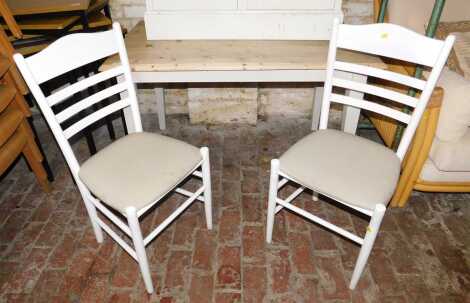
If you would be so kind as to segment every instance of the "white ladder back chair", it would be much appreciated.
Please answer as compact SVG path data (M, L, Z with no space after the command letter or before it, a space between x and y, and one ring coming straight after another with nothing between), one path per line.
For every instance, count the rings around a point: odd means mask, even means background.
M284 208L288 209L357 243L361 246L349 287L355 288L363 271L379 230L387 206L396 186L400 174L401 162L411 141L454 42L454 37L450 36L444 41L435 40L418 34L399 26L391 24L349 25L340 24L336 18L330 42L319 130L306 136L295 144L278 159L272 159L267 216L267 242L271 243L275 215ZM370 140L336 130L327 129L330 106L331 102L338 103L374 112L399 121L407 125L406 129L396 152ZM313 191L313 203L318 200L315 196L319 193L334 200L371 218L364 238L331 223L294 205L294 200L307 188ZM427 81L376 68L338 60L336 56L338 48L402 60L432 68ZM414 97L367 83L360 83L343 77L345 73L360 74L393 82L420 92L419 97ZM339 93L332 88L351 90L379 97L384 101L377 102L359 99ZM278 198L278 192L289 180L301 186L285 199ZM392 103L402 103L412 110L410 114L395 109Z
M452 48L456 37L450 36L444 41L433 39L419 34L395 24L380 23L367 25L353 25L339 24L339 19L335 19L332 35L330 42L327 63L327 72L322 103L319 129L327 129L329 111L331 102L339 103L371 111L399 121L407 125L397 150L398 156L402 161L411 142L417 127L441 72L447 60L448 55ZM424 80L372 67L337 60L336 54L338 48L356 51L369 54L396 59L432 68L428 79ZM351 80L342 79L336 75L337 71L364 75L389 81L420 91L418 98L377 86L355 82ZM408 114L388 106L365 100L361 100L331 92L333 87L338 87L362 92L403 104L412 109L412 113Z
M138 262L146 288L150 294L154 291L145 247L185 210L195 201L204 202L207 227L212 230L212 218L209 152L207 147L197 148L181 141L161 135L143 132L136 93L132 78L121 28L118 23L114 23L112 30L96 33L77 33L60 38L42 51L25 59L21 54L15 54L14 59L20 71L36 100L60 147L83 199L98 242L103 242L102 229L108 234L133 258ZM129 134L117 140L106 147L80 165L68 140L86 127L121 109L127 110L133 127ZM108 70L91 75L46 96L39 85L45 82L81 67L116 54L120 56L120 65ZM168 217L144 238L140 228L139 219L167 194L173 191L188 198ZM74 103L56 113L52 108L83 91L109 80L118 78L116 83ZM194 193L177 186L188 177L196 177L202 179L202 184ZM85 110L115 95L120 96L119 100L86 115L82 115ZM128 237L132 240L133 248L99 217L105 216ZM79 114L78 121L70 120ZM118 216L111 208L121 214Z

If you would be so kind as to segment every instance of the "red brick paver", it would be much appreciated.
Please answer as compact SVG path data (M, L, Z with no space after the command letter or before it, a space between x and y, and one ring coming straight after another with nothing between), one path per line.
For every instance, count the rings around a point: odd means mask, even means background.
M415 193L406 209L389 209L368 265L356 290L350 291L348 286L359 248L354 244L284 210L276 216L272 244L265 244L266 199L269 173L269 161L283 152L294 142L309 132L310 123L307 119L262 121L256 126L215 126L189 125L185 117L169 117L168 134L193 144L210 146L214 197L214 230L206 230L203 206L199 202L193 205L148 246L147 251L156 292L150 296L145 291L138 266L133 259L106 235L102 245L96 242L83 204L48 130L37 116L40 135L56 176L53 193L43 194L22 160L0 181L0 302L159 302L163 303L178 302L229 303L244 302L301 302L467 302L470 285L470 211L469 194L431 194ZM327 203L314 202L306 192L298 198L295 204L362 235L367 222ZM159 205L143 222L145 233L165 218L183 200L175 194ZM154 115L143 115L144 129L156 132ZM109 140L103 128L93 132L101 149ZM88 156L84 139L74 145L82 160ZM288 184L281 195L292 193L293 188ZM120 121L116 120L117 131L121 134Z

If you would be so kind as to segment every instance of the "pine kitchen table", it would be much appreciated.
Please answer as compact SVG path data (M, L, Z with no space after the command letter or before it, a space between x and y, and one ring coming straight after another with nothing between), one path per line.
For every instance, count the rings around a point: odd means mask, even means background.
M328 47L328 41L264 40L147 40L144 22L140 22L127 34L125 41L134 82L139 83L153 83L163 85L169 83L219 83L296 82L324 82ZM337 56L345 61L386 69L386 65L377 57L349 51L340 51ZM342 116L342 128L349 133L356 133L360 110L352 107L345 107ZM155 88L157 109L160 129L166 129L165 110L163 88ZM317 129L319 118L323 88L315 89L312 123L312 129ZM107 59L101 67L102 71L113 67L120 60L117 56ZM361 75L344 73L344 77L361 82L366 82L368 77ZM348 94L356 98L363 98L362 93L349 90Z

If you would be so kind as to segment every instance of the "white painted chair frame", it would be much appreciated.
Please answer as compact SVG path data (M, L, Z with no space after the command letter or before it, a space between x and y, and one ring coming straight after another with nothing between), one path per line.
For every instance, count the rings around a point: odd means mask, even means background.
M400 160L403 160L433 90L455 40L454 36L449 36L445 41L441 41L428 38L396 25L390 24L350 25L340 24L336 18L330 42L327 66L327 72L322 103L319 129L327 129L328 115L331 101L375 112L405 123L407 126L396 153ZM377 204L373 211L352 205L342 201L337 202L371 217L365 237L362 238L342 228L332 224L290 203L306 189L302 186L285 199L280 199L277 193L288 181L296 182L295 178L283 173L278 159L272 159L271 164L271 170L267 218L267 242L271 243L275 215L284 207L349 239L361 245L361 249L359 253L349 286L351 290L355 288L363 271L379 230L386 208L383 204ZM426 81L375 68L353 64L336 60L337 47L398 59L431 67L432 71ZM401 84L422 91L418 98L413 97L368 84L358 83L340 78L341 72L347 72L380 78ZM334 86L378 96L389 100L407 105L414 109L411 115L377 103L338 94L331 92ZM328 193L320 193L328 197ZM314 192L314 202L317 194Z
M202 160L188 175L192 175L202 179L202 186L194 192L179 188L174 188L175 192L188 197L174 212L144 238L142 234L139 222L139 218L155 205L161 198L142 209L138 210L134 207L128 207L123 215L127 218L127 224L112 212L100 201L96 199L81 180L78 174L80 166L68 140L84 128L114 112L121 109L127 109L132 121L133 127L129 132L142 132L142 127L135 89L131 76L127 55L119 23L113 23L113 30L97 33L84 33L68 35L58 40L41 52L26 59L21 54L15 54L14 59L48 123L64 155L84 201L96 238L100 244L103 240L102 229L112 237L128 254L138 262L148 294L154 291L145 247L169 225L176 218L196 200L204 202L207 228L212 229L211 185L210 176L209 150L206 146L200 149ZM39 85L62 74L89 63L109 56L115 54L119 54L121 65L110 70L93 75L67 87L46 97ZM78 102L56 114L51 110L52 106L85 89L98 83L117 76L121 78L119 83L92 95ZM113 103L83 118L63 130L60 124L84 109L109 97L119 93L122 100ZM98 216L97 209L133 240L134 249L129 245L109 226Z

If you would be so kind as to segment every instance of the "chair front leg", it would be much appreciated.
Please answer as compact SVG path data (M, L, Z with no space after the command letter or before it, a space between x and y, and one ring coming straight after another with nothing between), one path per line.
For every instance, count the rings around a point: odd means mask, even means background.
M202 147L200 151L203 159L202 164L202 171L204 190L204 204L206 220L207 227L210 231L212 228L212 202L211 183L210 170L209 149L206 147Z
M266 239L267 243L271 243L272 239L275 211L276 202L278 189L279 175L279 160L274 158L271 162L271 172L269 190L268 204L267 215L267 222Z
M380 227L386 208L383 204L378 204L375 208L370 222L367 228L366 234L353 272L351 281L349 287L351 289L355 289L364 269L371 251Z
M143 239L137 215L137 211L134 207L130 207L126 209L127 218L132 237L133 242L142 276L148 293L151 294L154 292L148 261L145 249L145 245Z

